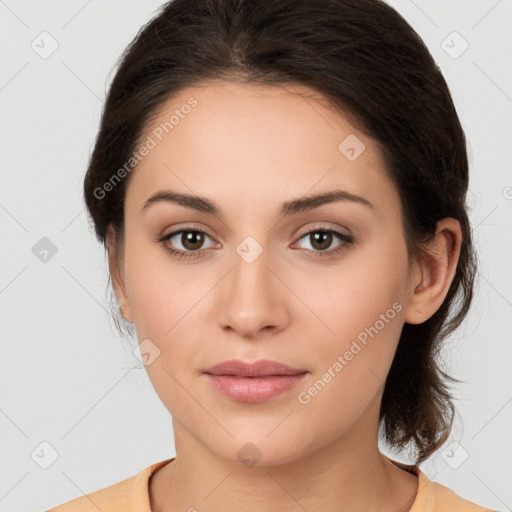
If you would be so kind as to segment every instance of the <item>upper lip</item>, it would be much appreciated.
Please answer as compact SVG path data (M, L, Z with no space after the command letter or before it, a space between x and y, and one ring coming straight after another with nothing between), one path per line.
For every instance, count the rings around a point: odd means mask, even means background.
M261 360L251 363L234 359L221 362L205 370L204 373L215 375L226 375L248 377L252 377L278 375L295 375L304 373L308 370L302 369L294 368L277 361L267 360Z

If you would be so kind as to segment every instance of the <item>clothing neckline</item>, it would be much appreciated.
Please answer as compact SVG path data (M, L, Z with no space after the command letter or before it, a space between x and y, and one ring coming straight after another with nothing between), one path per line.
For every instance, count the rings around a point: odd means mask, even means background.
M418 466L403 463L384 455L386 459L399 468L412 474L418 478L418 486L414 501L408 512L419 512L430 511L432 506L431 482L425 473L420 470ZM144 497L147 503L146 512L151 512L150 506L149 483L152 476L156 471L175 460L176 456L155 463L149 466L140 473L137 487L144 490Z

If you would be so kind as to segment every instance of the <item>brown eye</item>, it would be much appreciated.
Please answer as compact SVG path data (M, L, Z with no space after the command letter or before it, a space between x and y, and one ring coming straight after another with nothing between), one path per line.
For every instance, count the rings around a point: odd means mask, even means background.
M185 249L192 250L199 250L204 242L204 233L197 231L182 231L180 240Z
M199 230L188 229L183 229L163 236L159 240L167 251L169 251L173 256L184 257L192 257L199 256L202 251L208 248L203 247L206 239L212 239L207 234Z
M304 234L299 240L306 240L312 248L305 248L316 256L328 256L338 252L354 242L355 240L353 236L344 234L331 229L315 229ZM340 242L338 245L331 249L331 247L337 238Z
M322 251L328 249L332 243L333 237L332 233L323 231L317 231L309 234L311 244L315 248Z

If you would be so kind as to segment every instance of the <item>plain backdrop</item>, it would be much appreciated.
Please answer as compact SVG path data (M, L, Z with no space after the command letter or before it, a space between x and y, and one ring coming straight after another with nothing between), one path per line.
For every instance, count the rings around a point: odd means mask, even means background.
M171 418L154 391L143 366L123 345L109 318L106 256L89 227L82 197L82 181L96 132L112 68L122 51L162 1L30 1L0 0L0 123L1 157L0 218L1 222L0 309L1 354L0 367L0 512L37 512L130 477L154 462L175 456ZM425 41L447 80L468 139L471 179L468 201L480 266L473 309L463 325L447 342L442 355L451 374L465 382L456 388L458 417L449 443L420 467L430 478L449 487L470 501L502 511L511 510L512 410L512 277L511 273L512 237L512 2L508 0L395 0L388 2L402 14Z

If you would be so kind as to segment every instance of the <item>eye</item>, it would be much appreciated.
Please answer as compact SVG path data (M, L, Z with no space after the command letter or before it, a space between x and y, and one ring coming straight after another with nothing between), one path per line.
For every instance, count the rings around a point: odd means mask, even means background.
M165 249L173 255L181 258L184 257L195 257L204 249L203 245L206 238L211 239L205 232L194 229L183 229L163 236L157 241L161 242ZM171 247L175 245L179 246L177 248Z
M348 245L353 243L355 240L353 236L342 233L332 229L317 228L306 233L299 240L305 239L310 245L312 249L305 248L308 250L312 250L315 254L315 256L325 256L332 255L343 249ZM333 249L329 249L337 238L342 242Z
M180 258L193 258L202 256L210 248L215 245L215 241L210 247L203 248L206 239L213 240L208 234L201 230L189 228L190 229L182 229L163 236L157 239L168 252L173 256ZM346 246L355 242L355 238L351 235L345 234L329 228L317 228L302 235L299 240L305 240L312 248L305 248L305 250L313 253L315 257L331 256L339 251L343 250ZM330 248L337 238L340 242L334 249Z

